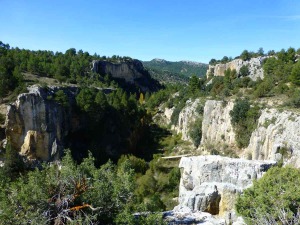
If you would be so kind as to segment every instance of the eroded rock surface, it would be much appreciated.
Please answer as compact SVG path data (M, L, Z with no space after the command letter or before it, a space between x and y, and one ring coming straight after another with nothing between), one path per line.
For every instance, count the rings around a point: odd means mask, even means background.
M6 123L6 136L10 141L12 147L18 150L29 158L32 159L38 159L46 161L60 157L61 150L63 149L63 139L68 133L71 128L71 116L69 111L65 109L62 105L54 101L50 100L49 96L53 98L52 94L61 88L55 87L51 87L47 89L44 89L37 86L34 86L29 89L29 93L20 94L15 103L9 105L8 107ZM67 87L69 88L63 90L68 97L71 105L75 97L76 88Z
M179 205L190 208L193 211L200 211L207 212L213 215L218 215L227 217L229 213L233 213L234 206L237 195L239 193L246 188L252 185L253 180L258 179L272 166L275 164L275 161L262 161L254 160L236 159L225 157L210 155L212 156L205 156L183 157L180 162L179 166L181 170L181 177L179 191Z
M212 100L207 100L205 104L204 109L202 125L202 135L201 144L203 147L210 146L220 146L225 144L229 146L236 146L235 133L231 121L230 111L233 110L234 102L227 102Z
M181 111L179 114L178 119L178 123L174 128L177 132L182 134L182 139L185 140L191 141L191 139L189 133L191 127L195 121L199 116L203 117L202 116L197 110L201 105L200 99L196 99L195 101L188 100L186 103L186 105Z
M225 219L217 218L208 213L199 211L193 211L189 208L184 206L178 206L174 208L174 210L167 212L165 212L163 216L168 223L170 225L181 225L179 224L192 225L198 224L205 225L226 225L226 223Z
M110 75L112 78L124 80L127 84L121 83L122 87L138 88L141 92L153 91L157 91L160 87L159 83L156 80L152 79L148 71L144 67L141 61L133 59L132 60L128 60L117 62L111 62L104 60L96 60L92 61L92 71L98 73L102 75Z
M224 64L209 65L209 67L207 71L207 77L212 76L224 76L224 74L225 70L230 69L232 70L235 69L239 75L240 70L243 65L247 66L249 70L249 74L248 77L253 80L257 80L259 78L263 79L264 78L262 64L265 59L269 57L266 56L262 56L255 58L251 58L250 60L244 61L241 59L236 59Z
M252 159L258 159L279 160L283 157L285 163L290 163L297 167L300 167L300 114L290 111L283 111L281 112L276 109L264 109L259 119L257 128L252 133L247 151L252 152Z

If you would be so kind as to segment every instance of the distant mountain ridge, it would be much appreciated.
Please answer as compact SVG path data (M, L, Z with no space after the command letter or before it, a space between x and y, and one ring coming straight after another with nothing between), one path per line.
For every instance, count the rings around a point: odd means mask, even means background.
M161 82L163 83L170 82L180 82L185 83L187 82L189 77L193 75L195 75L199 77L204 77L208 68L208 64L203 63L199 62L189 61L184 60L175 62L169 61L163 59L156 58L150 61L144 61L142 62L144 66L148 69L153 78L157 79Z
M143 61L144 66L150 69L160 70L165 71L169 71L169 72L183 75L189 77L194 74L197 76L201 77L205 76L208 65L204 63L184 60L174 62L156 58L150 61Z

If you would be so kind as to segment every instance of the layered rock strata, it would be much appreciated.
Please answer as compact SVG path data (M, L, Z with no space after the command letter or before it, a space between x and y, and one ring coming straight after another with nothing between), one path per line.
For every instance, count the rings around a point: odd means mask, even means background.
M248 77L253 80L255 81L259 78L263 79L264 78L262 64L265 59L269 57L266 56L262 56L255 58L251 58L250 60L244 61L241 59L236 59L224 64L209 65L209 67L206 74L207 78L210 76L224 76L224 74L225 70L230 69L232 70L235 69L239 75L240 70L242 66L247 66L249 71L249 73Z
M200 211L207 212L213 215L218 215L228 217L228 213L233 213L234 206L237 194L242 192L246 188L252 185L253 180L259 179L271 166L275 165L275 161L262 161L252 160L236 159L212 155L210 156L183 157L180 162L179 167L181 170L181 177L179 189L179 207L187 207L194 211Z
M231 119L230 112L233 108L235 102L227 102L212 100L207 100L205 104L204 109L202 125L202 135L201 144L203 147L210 146L219 146L223 145L234 146L236 145L235 137L235 133L233 127L231 123Z
M70 111L65 108L60 104L50 99L59 88L57 87L51 87L47 89L44 89L37 86L34 86L29 89L29 93L20 94L15 103L9 105L6 118L6 138L10 141L12 148L16 149L21 152L21 154L26 155L30 159L39 159L44 161L48 161L59 157L63 148L63 140L71 128L71 116ZM69 99L70 105L74 101L75 95L78 89L69 87L64 90Z
M251 153L253 159L281 160L283 156L284 162L292 164L298 168L300 165L300 114L295 112L289 111L280 111L276 109L264 109L258 121L258 125L252 134L250 140L249 145L246 150Z
M191 139L189 133L190 128L198 117L201 116L197 110L198 107L201 106L200 99L196 99L195 101L188 100L186 103L186 105L181 111L179 114L178 119L178 123L174 128L177 132L182 134L182 139L185 140L191 141Z

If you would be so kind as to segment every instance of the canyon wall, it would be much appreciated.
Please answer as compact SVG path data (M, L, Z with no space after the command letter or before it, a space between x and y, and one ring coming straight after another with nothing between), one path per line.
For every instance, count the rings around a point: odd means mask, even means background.
M123 88L128 89L135 89L134 91L150 92L157 91L161 87L158 81L152 79L148 71L144 67L141 61L134 59L127 60L118 62L111 62L104 60L93 60L91 69L93 72L101 74L102 76L107 75L111 76L111 78L116 79Z
M207 212L213 215L218 215L224 218L229 219L227 218L235 219L234 206L237 196L246 188L252 185L253 181L262 177L265 172L271 167L276 164L275 161L264 161L254 160L236 159L225 157L209 155L211 156L203 156L183 157L180 162L179 167L181 170L181 177L179 189L179 206L175 207L174 211L188 207L192 211L198 211Z
M77 92L77 88L65 88L51 87L44 89L37 86L33 86L29 89L29 93L20 94L15 103L9 105L6 118L6 138L10 141L12 148L20 150L21 154L26 156L30 159L39 159L45 161L53 160L60 157L64 145L63 140L64 138L76 123L73 123L70 111L65 108L60 104L52 100L51 99L56 91L63 90L68 97L71 105L75 100L75 93Z
M247 66L249 70L249 74L248 77L253 80L257 80L259 78L263 79L264 78L262 64L265 59L269 57L267 56L261 56L256 58L252 58L249 60L245 61L241 59L235 59L227 63L223 64L209 65L206 75L208 79L211 76L224 76L224 74L225 70L229 69L233 70L234 68L237 72L238 75L242 66Z
M234 130L231 124L231 119L230 112L233 108L235 102L229 101L229 102L213 100L207 100L205 103L203 116L202 129L202 133L201 146L206 147L210 146L215 147L221 147L221 145L227 145L233 147L236 145L235 140L235 135Z
M288 163L298 167L300 166L300 116L299 112L295 112L286 110L268 109L264 109L259 119L257 128L254 131L251 136L249 145L246 150L251 153L253 159L260 159L281 160L283 156L284 163Z

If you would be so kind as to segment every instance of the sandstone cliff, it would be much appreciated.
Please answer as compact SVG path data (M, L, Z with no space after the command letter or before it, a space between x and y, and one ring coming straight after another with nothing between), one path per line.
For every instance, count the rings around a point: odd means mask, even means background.
M280 160L282 156L285 163L290 163L298 167L300 166L300 114L290 111L280 111L276 109L266 109L263 110L258 122L258 127L252 134L249 145L247 151L252 152L252 159L261 159Z
M20 151L24 155L31 159L38 159L46 161L60 157L63 146L63 140L71 128L71 119L70 112L67 110L60 104L54 101L50 100L55 91L60 89L57 87L51 87L47 89L44 89L37 86L29 87L29 93L19 95L15 103L9 105L6 118L6 136L11 142L12 147ZM64 89L62 88L69 98L70 105L74 100L75 93L78 89L69 87Z
M121 86L125 88L129 88L135 91L139 91L138 89L143 92L147 92L157 91L160 87L159 83L156 80L152 79L148 71L144 67L142 63L138 60L128 60L117 62L111 62L103 60L93 60L92 63L92 71L99 74L104 75L110 75L112 78L117 80Z
M259 78L263 79L264 75L263 74L263 70L262 65L263 61L268 57L266 56L262 56L255 58L251 58L251 59L247 61L243 61L242 59L236 59L224 64L209 65L209 67L206 74L207 78L210 76L224 76L224 74L225 70L230 68L231 70L235 69L238 74L242 66L247 66L249 70L249 75L248 75L252 80L256 80Z

